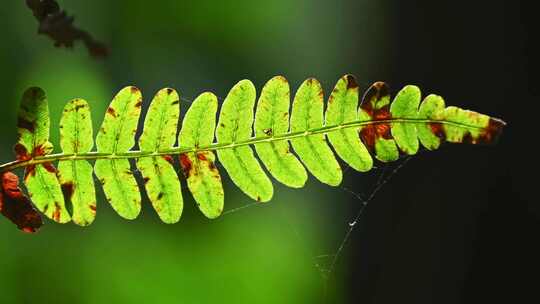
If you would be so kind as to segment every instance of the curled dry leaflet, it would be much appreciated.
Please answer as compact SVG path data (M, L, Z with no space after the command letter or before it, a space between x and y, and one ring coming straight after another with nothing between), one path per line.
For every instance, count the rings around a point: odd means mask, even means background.
M391 99L386 83L377 82L366 91L359 106L359 88L353 76L347 74L338 80L325 105L323 91L317 79L306 79L294 94L291 111L289 85L285 77L277 76L268 81L258 97L253 83L248 80L239 81L229 92L217 118L218 102L214 94L206 92L197 97L187 111L179 131L180 99L176 90L165 88L157 93L149 106L141 136L138 140L139 150L133 150L143 99L137 87L125 87L113 99L105 115L94 144L91 113L88 103L81 99L70 100L65 107L60 124L60 153L53 154L53 146L49 141L50 121L47 100L42 89L34 87L24 93L18 117L18 141L15 146L16 160L0 165L1 180L0 211L23 231L34 232L43 224L35 208L57 223L71 222L83 226L91 224L96 214L96 198L93 174L97 177L112 208L123 218L135 219L141 211L141 193L130 160L134 160L150 202L163 222L175 224L180 218L184 206L178 170L202 213L209 218L215 218L222 214L224 206L224 189L215 162L219 161L235 185L254 201L267 202L272 198L274 189L269 175L286 186L300 188L306 183L308 172L321 182L335 187L342 182L342 170L336 156L356 171L367 172L373 167L373 157L382 162L396 161L401 154L414 155L422 146L429 150L437 149L443 141L454 143L493 143L506 125L503 121L475 112L445 105L443 98L437 95L429 95L422 99L420 89L413 85L406 86ZM27 198L20 188L17 176L11 172L23 167ZM65 206L71 204L70 212Z

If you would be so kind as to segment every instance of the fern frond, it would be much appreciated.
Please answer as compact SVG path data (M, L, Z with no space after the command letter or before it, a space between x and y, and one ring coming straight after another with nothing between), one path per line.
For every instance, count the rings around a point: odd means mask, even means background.
M89 105L82 99L71 100L65 107L60 126L62 153L52 154L53 147L49 140L49 114L45 94L40 88L30 88L23 96L18 123L19 140L15 147L17 160L0 166L2 177L17 168L25 168L24 183L35 206L48 217L61 224L71 220L82 226L90 224L95 218L96 198L92 176L93 172L101 183L108 201L119 215L127 219L137 218L141 208L141 194L129 160L134 159L143 179L147 195L163 223L175 223L180 219L183 207L181 187L172 156L177 156L188 187L202 213L209 218L217 218L224 209L224 192L214 153L233 182L247 195L256 201L265 202L273 197L273 185L263 167L279 182L289 187L300 188L306 183L308 171L321 182L337 187L342 182L342 171L336 155L355 170L365 173L372 168L375 159L384 162L394 161L402 154L413 155L423 146L430 150L437 149L442 142L493 143L506 125L503 121L489 116L451 106L447 108L441 96L428 95L422 102L420 88L411 85L404 87L391 101L388 86L381 82L374 83L365 93L359 107L359 88L353 76L345 75L337 83L329 97L325 109L323 89L316 79L307 79L298 89L293 99L290 115L290 89L287 80L279 75L265 83L256 105L256 89L249 80L242 80L233 87L224 101L216 124L218 105L216 96L208 92L199 95L189 108L183 120L175 147L180 108L180 97L175 90L168 88L159 91L152 100L139 141L140 150L132 150L143 101L140 91L134 87L126 87L115 96L108 109L96 138L97 150L93 151L93 134ZM67 210L64 198L73 206L71 214ZM59 160L59 170L52 164Z

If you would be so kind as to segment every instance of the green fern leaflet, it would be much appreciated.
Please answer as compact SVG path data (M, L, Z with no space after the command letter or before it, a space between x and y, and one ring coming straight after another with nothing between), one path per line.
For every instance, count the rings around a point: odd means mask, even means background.
M373 83L359 103L359 88L353 76L345 75L337 83L325 104L322 86L316 79L309 79L302 83L291 101L289 84L284 77L278 76L268 81L257 98L255 86L248 80L242 80L233 87L223 102L218 118L218 101L214 94L207 92L197 97L187 111L178 131L181 104L179 94L170 87L159 91L151 102L138 143L140 150L133 150L143 100L141 92L135 87L125 87L113 99L105 115L94 145L91 113L88 103L81 99L73 99L65 106L60 125L62 153L52 154L53 147L49 140L50 119L45 94L40 88L29 88L23 96L18 118L19 140L15 146L16 160L0 166L3 183L0 195L0 211L26 232L33 232L41 225L29 201L46 216L59 223L73 222L82 226L89 225L95 219L97 202L93 175L97 177L112 208L123 218L135 219L141 211L141 194L133 165L139 170L149 199L163 223L179 222L183 207L182 187L178 174L185 174L187 186L202 213L209 218L216 218L223 212L225 195L216 161L220 162L228 176L248 197L260 202L270 201L275 191L269 175L282 184L295 188L302 188L308 179L308 172L321 182L333 186L340 185L343 174L338 158L357 171L366 172L373 167L374 159L383 162L396 161L400 155L416 155L421 145L429 150L437 149L443 141L454 143L493 143L506 125L502 120L452 106L446 107L442 96L428 95L422 101L420 89L409 84L391 98L387 84L381 82ZM24 168L24 181L30 200L26 199L17 184L19 179L10 172L18 168Z

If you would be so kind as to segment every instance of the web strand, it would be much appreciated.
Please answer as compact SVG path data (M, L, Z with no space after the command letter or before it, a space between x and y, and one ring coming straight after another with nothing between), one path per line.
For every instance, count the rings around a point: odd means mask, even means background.
M239 211L252 207L253 207L257 205L261 205L261 203L259 202L252 202L245 205L227 210L222 213L223 216L226 215L238 212Z
M353 220L349 222L349 226L335 254L329 255L325 255L333 258L327 271L328 276L334 272L336 265L340 258L344 248L348 242L352 233L355 229L359 220L364 213L369 202L373 200L376 194L381 190L384 185L388 183L395 174L408 163L412 156L408 156L403 159L403 161L387 175L386 165L384 167L382 173L379 178L374 188L366 199L363 199L361 195L345 187L339 187L348 193L352 195L357 199L361 201L361 205L356 215Z

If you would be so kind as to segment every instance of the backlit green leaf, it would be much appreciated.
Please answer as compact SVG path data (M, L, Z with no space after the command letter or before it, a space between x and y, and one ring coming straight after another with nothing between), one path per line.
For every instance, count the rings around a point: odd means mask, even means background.
M326 141L324 134L315 134L291 139L292 146L309 171L318 179L322 182L334 186L340 185L342 178L342 171L332 151ZM315 79L308 79L301 85L296 94L293 103L291 118L291 132L307 131L311 129L319 128L323 126L323 92L320 83Z
M141 158L137 159L137 165L144 179L146 191L154 208L163 222L168 223L174 223L178 221L181 215L183 207L183 201L180 182L172 163L172 157L167 155ZM140 151L155 152L162 151L173 148L176 138L180 109L179 104L180 100L176 90L166 88L159 91L154 98L147 113L144 126L144 130L139 140Z
M216 137L219 142L226 142L233 143L249 139L252 135L253 110L255 101L256 93L254 85L249 80L243 80L234 86L229 93L224 102L221 109L218 125L216 131ZM270 200L273 194L273 185L260 166L250 146L241 146L235 148L217 150L219 161L224 167L235 184L244 192L253 199L258 201L265 202Z
M119 153L125 153L132 148L135 142L134 136L136 132L142 104L142 96L140 90L134 87L126 87L115 96L107 110L105 117L96 139L97 151L101 153L109 153L112 155ZM118 214L127 219L133 219L137 217L141 208L141 197L128 159L122 159L106 158L96 160L95 167L95 172L103 187L107 199Z
M391 117L394 119L417 119L418 108L421 100L421 93L419 87L408 85L401 90L396 96L393 101L390 108ZM398 146L405 154L412 155L418 151L419 145L417 133L417 127L415 124L399 123L393 123L391 128L392 136Z
M494 130L500 129L504 124L503 122L497 119L490 118L489 116L472 111L458 108L453 106L449 106L444 110L443 115L444 120L452 123L448 124L444 124L443 127L446 141L456 143L460 143L464 142L474 144L488 142L492 142L494 138L493 139ZM466 124L466 128L462 126Z
M352 75L346 75L341 78L336 85L329 98L325 118L325 125L337 125L358 120L357 110L358 105L358 86L355 79ZM328 133L328 139L341 159L342 159L353 168L358 171L365 172L370 170L374 164L371 155L358 136L358 130L350 128L348 129L341 129L335 132Z
M95 188L93 178L93 168L87 160L65 160L59 162L58 175L66 199L70 201L73 207L72 218L75 223L82 226L86 226L93 222L96 212L96 199ZM62 149L65 154L71 154L75 155L90 152L94 146L91 114L89 106L85 100L79 99L75 99L68 102L64 109L60 124L60 144Z
M289 130L290 89L287 80L281 76L277 76L268 81L262 90L261 95L258 101L254 125L255 133L256 137L270 137L286 134ZM279 141L265 142L254 144L257 154L268 170L278 181L290 187L297 188L303 187L307 179L307 172L301 163L292 152L288 140L281 140Z
M196 153L189 152L180 154L179 158L182 169L187 179L188 187L202 213L209 218L216 218L222 213L224 204L224 193L220 175L215 165L215 154L211 151L200 151ZM217 98L214 94L206 92L197 97L187 112L184 118L179 136L179 146L182 148L194 148L211 144L214 138L214 132L216 124L217 102Z
M444 115L445 103L442 97L432 94L426 97L421 104L419 109L418 116L419 119L428 119L439 120L443 119ZM440 145L442 140L438 136L444 136L442 126L429 123L419 124L418 123L417 128L418 137L423 146L430 150L436 150Z
M49 141L50 120L47 100L44 92L39 88L34 87L27 90L24 94L18 116L18 130L19 140L15 147L15 151L19 160L28 160L50 154L53 150L53 146ZM56 175L56 169L51 162L41 164L30 165L25 168L25 174L24 181L29 193L31 199L38 209L43 212L46 216L57 222L64 223L70 221L70 216L66 209L60 185Z

